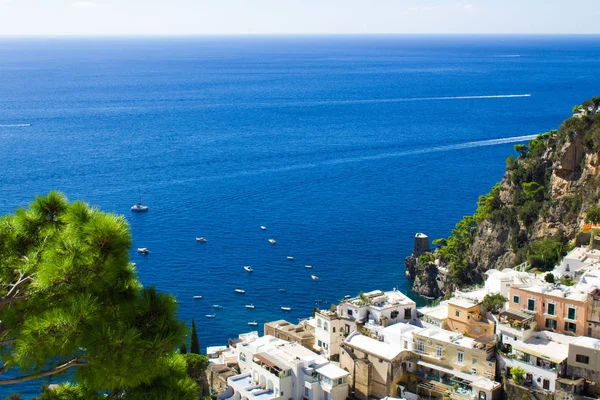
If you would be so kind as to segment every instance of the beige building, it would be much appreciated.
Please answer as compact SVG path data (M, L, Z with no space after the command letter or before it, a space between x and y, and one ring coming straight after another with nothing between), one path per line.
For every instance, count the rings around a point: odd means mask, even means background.
M304 322L296 325L284 320L279 320L264 324L264 335L268 335L290 342L296 342L307 348L312 350L315 343L314 327Z
M596 288L591 291L588 295L587 306L588 306L587 323L587 330L586 335L592 337L596 338L600 338L600 289Z
M589 396L596 396L600 395L600 339L583 336L577 339L568 345L567 376L571 382L577 382L582 379L581 392L575 394L586 394ZM560 382L558 383L565 386L562 390L567 390L569 382Z
M448 300L448 314L443 328L452 331L462 333L474 338L484 335L486 336L494 334L494 323L486 318L485 312L482 308L482 303L474 302L465 298L456 297Z
M449 395L454 399L468 399L477 398L481 400L489 400L501 398L501 384L494 381L496 368L495 347L495 341L494 336L481 336L476 339L466 337L462 334L436 328L429 328L414 333L414 355L407 368L409 372L407 378L404 382L411 391L416 391L417 395L435 398L443 398Z

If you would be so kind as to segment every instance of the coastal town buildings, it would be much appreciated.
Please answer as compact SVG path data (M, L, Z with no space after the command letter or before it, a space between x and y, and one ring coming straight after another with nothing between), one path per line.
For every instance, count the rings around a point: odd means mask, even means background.
M338 311L320 310L315 313L314 319L315 345L314 349L329 359L335 360L339 359L340 345L350 333L357 330L357 320L347 315L341 315Z
M571 393L576 394L585 393L591 395L600 396L600 339L582 336L568 344L568 357L566 375L567 379L561 381L559 378L559 383L563 391L569 391L572 389Z
M478 337L484 335L494 335L495 323L487 318L483 309L482 304L462 297L454 297L448 301L448 313L444 328L454 332L466 333L469 337Z
M264 335L268 335L291 342L296 342L309 349L312 349L315 343L315 334L314 327L309 324L305 321L303 321L297 325L291 323L285 320L278 320L264 324Z
M295 400L344 400L348 395L348 372L330 363L323 357L307 349L298 343L286 341L267 335L248 342L238 343L238 362L240 374L227 378L228 388L217 397L221 400L264 400L268 399Z
M584 335L587 331L587 300L588 294L575 286L570 287L546 283L538 285L518 284L512 284L509 293L509 309L513 311L521 311L535 315L538 329L543 329L555 332L572 335Z
M380 290L376 290L362 294L354 298L343 300L337 307L337 313L338 315L363 324L371 321L375 324L385 326L400 322L409 322L417 318L416 307L416 303L403 293L394 288L392 291L384 292Z

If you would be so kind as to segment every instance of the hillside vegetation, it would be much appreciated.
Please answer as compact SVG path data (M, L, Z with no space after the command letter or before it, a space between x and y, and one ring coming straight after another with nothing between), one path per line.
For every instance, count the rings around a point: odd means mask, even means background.
M586 222L600 222L600 172L598 168L600 148L600 97L595 97L572 109L574 114L556 130L540 134L526 145L521 143L515 146L516 156L510 155L506 161L506 172L501 181L494 185L488 194L479 197L475 214L460 219L448 238L434 240L438 247L435 254L440 266L448 270L447 277L441 278L438 268L429 263L434 257L426 255L411 265L411 273L416 279L414 289L419 293L436 296L449 292L455 288L482 282L484 272L489 269L511 267L527 261L533 269L546 270L552 267L576 241L583 242L590 239L580 232Z

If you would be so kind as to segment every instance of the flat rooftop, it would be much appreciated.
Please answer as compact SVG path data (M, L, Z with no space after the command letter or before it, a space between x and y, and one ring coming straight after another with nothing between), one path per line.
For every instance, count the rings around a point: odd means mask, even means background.
M574 345L587 348L596 350L600 350L600 339L585 336L581 336L572 342L573 346Z
M370 300L370 304L366 304L364 305L381 309L398 305L415 305L416 303L405 294L395 288L394 290L386 292L379 290L363 293L363 297L364 297ZM349 303L355 305L362 305L363 301L360 296L342 301L340 304Z
M394 359L402 350L399 344L391 344L379 341L360 334L353 334L345 341L352 346L374 355L390 360Z

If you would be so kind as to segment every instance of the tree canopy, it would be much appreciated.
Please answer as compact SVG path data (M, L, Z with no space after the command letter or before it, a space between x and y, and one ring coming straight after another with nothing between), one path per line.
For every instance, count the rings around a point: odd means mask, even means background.
M128 252L131 246L131 235L125 217L103 212L80 201L69 202L62 193L51 192L45 197L37 197L28 208L21 208L0 218L0 339L3 345L1 353L0 385L7 385L52 375L73 369L76 386L86 393L109 393L124 398L136 398L153 391L178 393L181 399L194 398L197 392L194 382L187 377L185 360L175 351L186 337L186 326L176 318L177 307L174 297L151 288L143 288L129 259ZM19 371L18 377L2 379L2 374L10 369Z

